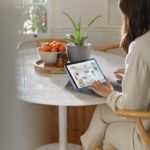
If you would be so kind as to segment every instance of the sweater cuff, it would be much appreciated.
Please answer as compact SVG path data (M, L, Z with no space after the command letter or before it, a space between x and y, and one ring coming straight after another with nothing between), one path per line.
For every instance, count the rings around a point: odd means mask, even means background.
M114 111L112 112L116 112L117 108L116 104L118 99L119 99L120 96L121 98L122 93L116 91L112 91L109 95L106 100L106 104L110 106L109 107Z

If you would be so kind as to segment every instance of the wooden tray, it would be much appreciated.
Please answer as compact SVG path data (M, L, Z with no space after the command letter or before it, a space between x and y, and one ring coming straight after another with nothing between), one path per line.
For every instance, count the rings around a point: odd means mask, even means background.
M34 69L39 72L48 73L57 74L61 74L65 73L64 68L65 67L57 67L56 65L52 65L46 64L41 60L36 60L38 61L35 61L34 65Z

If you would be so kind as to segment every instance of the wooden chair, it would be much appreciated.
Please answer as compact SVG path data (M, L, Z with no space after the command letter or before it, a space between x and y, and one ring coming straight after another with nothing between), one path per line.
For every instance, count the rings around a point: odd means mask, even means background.
M150 150L150 136L148 132L144 127L144 126L141 120L144 119L150 119L150 112L133 111L131 111L133 110L117 110L116 114L121 117L128 117L126 118L134 119L135 122L140 133L141 137L143 140L148 149L149 150ZM119 44L115 44L106 46L102 47L99 47L94 50L98 51L103 51L105 52L109 50L114 49L120 48ZM116 150L112 147L111 147L106 150ZM96 150L102 150L102 148L96 148Z
M104 51L105 52L112 49L116 49L120 48L120 45L118 44L112 44L114 45L109 45L96 48L94 49L97 51Z
M144 119L150 119L150 112L135 111L129 110L117 110L116 114L121 117L126 117L131 119L135 119L134 120L139 131L142 139L143 139L143 141L147 147L148 150L150 150L150 136L148 132L144 127L144 126L141 120ZM116 149L112 147L108 147L110 148L104 149L105 150L116 150ZM98 147L97 146L96 150L103 150L103 149L104 148Z
M125 117L130 118L135 120L137 127L144 142L148 149L149 150L150 150L150 136L144 127L143 123L142 123L141 119L150 119L150 112L133 111L131 111L133 110L118 110L117 113L117 115L121 117Z
M117 55L126 56L126 52L120 47L120 44L115 44L111 45L108 45L95 48L94 50L99 51L107 52L116 54Z
M111 147L107 148L103 150L116 150L115 148ZM96 150L102 150L104 149L101 147L97 147Z
M17 48L17 50L26 48L31 47L29 48L34 47L38 47L42 45L44 43L49 42L56 41L64 43L68 43L68 41L64 39L52 38L33 38L35 39L31 39L18 43Z

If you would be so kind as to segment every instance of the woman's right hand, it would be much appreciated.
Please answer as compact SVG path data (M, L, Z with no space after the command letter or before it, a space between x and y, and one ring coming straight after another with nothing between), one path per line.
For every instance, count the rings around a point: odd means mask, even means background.
M107 80L105 84L100 82L101 81L94 81L90 87L88 88L92 90L96 93L96 94L104 97L108 97L108 95L112 92L113 88L112 90L112 85L110 83L108 79Z
M122 80L125 72L125 68L119 68L121 69L117 69L114 73L117 78L121 80Z

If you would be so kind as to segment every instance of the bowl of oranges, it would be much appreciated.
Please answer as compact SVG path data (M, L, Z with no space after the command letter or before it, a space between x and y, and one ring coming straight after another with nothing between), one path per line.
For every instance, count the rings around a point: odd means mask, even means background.
M53 42L46 43L39 47L38 46L37 52L38 50L38 54L41 60L47 64L52 64L50 65L56 64L57 59L57 55L60 53L65 53L65 44L61 42L55 41L51 41Z

